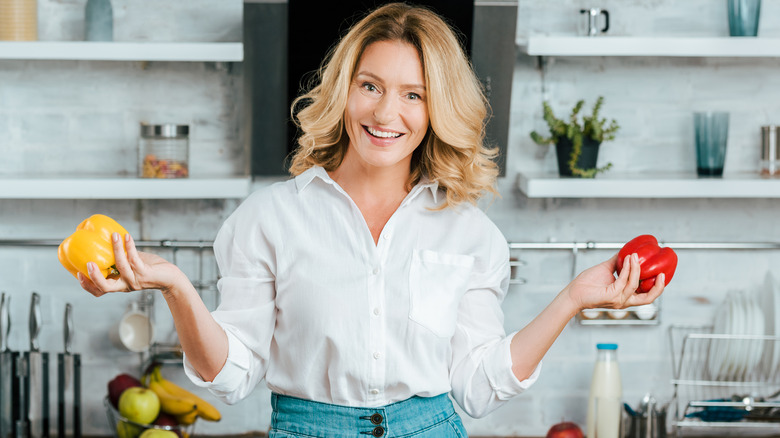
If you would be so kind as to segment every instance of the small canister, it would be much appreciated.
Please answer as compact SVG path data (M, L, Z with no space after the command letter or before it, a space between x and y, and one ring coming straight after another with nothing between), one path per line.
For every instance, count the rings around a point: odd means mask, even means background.
M0 40L5 41L36 41L38 38L38 11L37 0L0 0Z
M189 125L168 124L152 125L142 123L140 128L139 153L139 175L143 178L183 178L188 177L189 143Z
M761 176L766 177L780 177L780 140L780 126L776 125L761 126L761 148L760 171Z

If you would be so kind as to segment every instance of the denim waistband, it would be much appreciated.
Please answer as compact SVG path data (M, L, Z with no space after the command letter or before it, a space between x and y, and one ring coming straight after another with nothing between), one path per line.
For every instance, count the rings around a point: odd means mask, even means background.
M455 415L455 410L447 394L431 397L415 397L391 404L374 408L349 407L312 401L273 393L271 403L273 409L272 420L272 429L321 438L354 436L363 437L401 437L417 433L444 421Z

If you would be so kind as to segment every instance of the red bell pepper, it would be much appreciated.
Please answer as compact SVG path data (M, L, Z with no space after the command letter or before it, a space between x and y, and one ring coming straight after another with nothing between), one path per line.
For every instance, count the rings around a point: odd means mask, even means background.
M678 261L677 255L671 248L667 247L661 248L658 243L657 239L651 235L641 235L626 243L619 252L617 263L618 271L622 269L624 260L626 256L636 252L638 256L640 267L640 284L638 290L641 293L646 293L654 286L657 274L664 273L665 277L665 284L668 285L672 278L676 269Z

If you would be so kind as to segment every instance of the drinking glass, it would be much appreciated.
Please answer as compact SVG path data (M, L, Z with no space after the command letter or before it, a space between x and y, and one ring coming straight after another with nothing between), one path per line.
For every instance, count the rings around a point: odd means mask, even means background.
M697 162L697 174L700 176L713 176L717 177L722 176L724 165L727 146L729 116L729 112L714 112L694 112L694 118L695 138Z
M728 16L730 36L757 36L759 23L761 0L727 0Z

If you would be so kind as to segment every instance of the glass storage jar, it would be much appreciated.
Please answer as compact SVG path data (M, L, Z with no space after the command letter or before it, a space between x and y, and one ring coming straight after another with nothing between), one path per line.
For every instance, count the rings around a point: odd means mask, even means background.
M189 143L189 125L166 124L152 125L142 123L140 128L139 151L139 176L143 178L183 178L188 177Z

